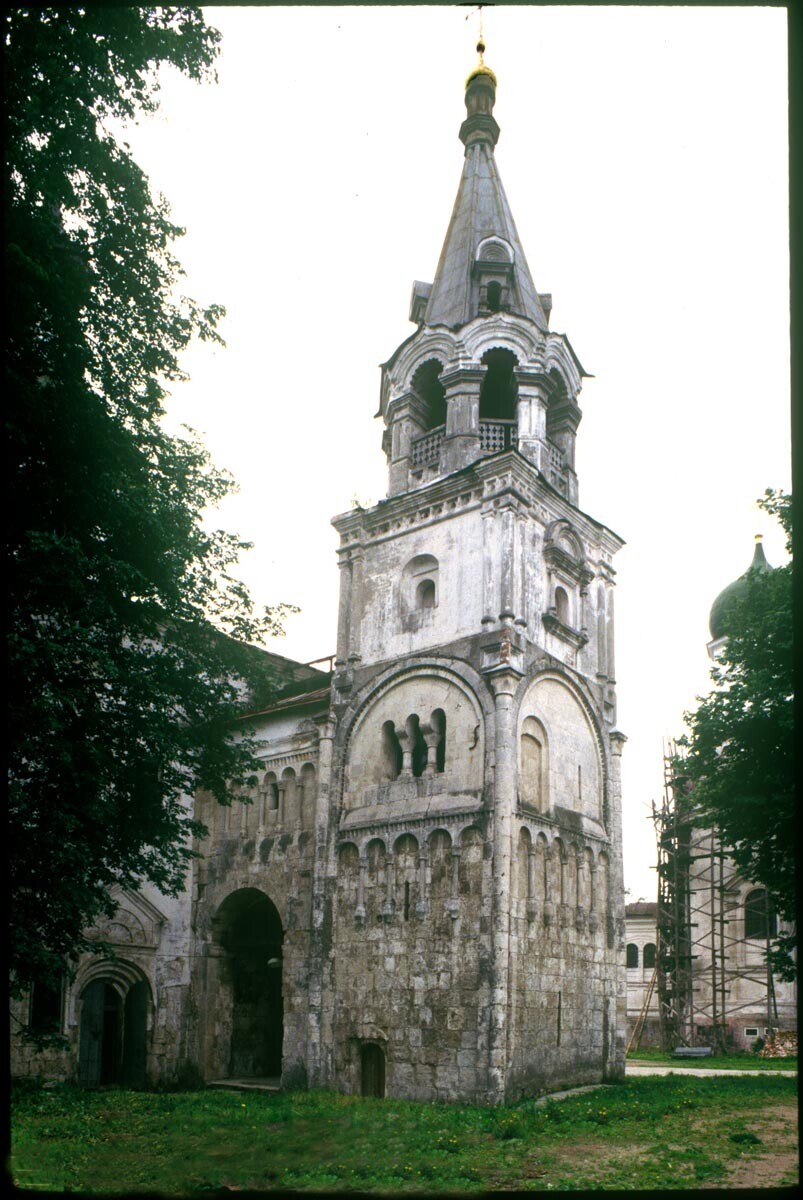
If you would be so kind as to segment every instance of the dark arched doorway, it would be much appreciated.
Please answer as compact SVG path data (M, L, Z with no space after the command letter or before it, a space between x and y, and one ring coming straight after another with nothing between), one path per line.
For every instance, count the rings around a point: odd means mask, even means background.
M80 1084L91 1087L118 1084L130 1087L143 1087L146 1081L147 1021L149 994L148 984L144 981L135 982L125 993L107 979L95 979L82 992L79 1037L79 1055L78 1074Z
M229 896L218 912L216 936L226 953L225 977L231 989L232 1011L229 1074L232 1078L280 1076L282 1063L283 1019L282 983L282 952L283 930L279 913L270 899L257 889L244 889Z
M95 980L85 988L82 998L79 1043L79 1083L89 1087L119 1082L121 1049L122 1045L122 997L113 985L103 980Z
M376 1043L371 1042L362 1044L360 1048L361 1072L361 1094L366 1097L385 1098L385 1054L383 1048Z

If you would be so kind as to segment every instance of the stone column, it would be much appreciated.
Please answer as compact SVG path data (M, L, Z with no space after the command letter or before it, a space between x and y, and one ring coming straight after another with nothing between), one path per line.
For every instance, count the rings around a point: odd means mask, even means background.
M452 919L456 919L459 914L459 868L461 857L461 848L453 846L451 852L451 882L450 897L446 904L447 911Z
M394 867L395 861L393 853L390 852L385 855L385 878L386 890L385 899L381 911L381 915L385 920L389 920L393 917L395 908L395 871Z
M552 924L554 920L554 905L552 893L552 883L551 866L553 858L553 851L550 846L546 846L544 854L544 891L545 895L543 920L545 925L548 926Z
M526 910L527 918L531 920L537 915L536 887L537 847L535 844L531 844L528 851L528 892Z
M365 883L368 864L367 856L360 854L358 861L358 876L357 903L355 911L355 918L359 924L363 924L366 916L365 901Z
M598 868L595 858L590 867L590 878L589 887L590 891L589 900L589 928L592 933L595 933L599 927L599 917L597 911L597 887L596 880Z
M560 852L560 897L559 904L560 924L565 926L568 922L568 908L567 885L568 865L569 857L568 850L562 844Z
M352 568L348 550L342 549L338 551L338 566L340 575L337 639L336 646L336 666L345 666L348 660L350 627Z
M355 547L352 554L351 610L349 624L349 642L348 661L351 666L360 661L361 623L363 616L363 569L364 553L362 547Z
M502 553L501 570L501 608L499 614L499 621L504 626L511 626L516 616L514 591L516 578L515 561L515 543L516 507L513 501L507 500L502 502L500 509L501 527L501 549Z
M419 876L419 897L416 907L416 912L417 916L421 917L425 916L428 908L427 899L427 874L428 854L425 846L422 845L419 850L418 858Z
M584 863L583 850L581 846L575 846L576 866L576 894L575 917L575 926L578 931L582 930L586 927L587 921L587 914L582 902L583 894L583 885Z
M615 639L614 620L614 594L613 589L610 585L607 589L606 598L607 602L606 643L607 671L609 683L615 684L615 648L614 643Z
M509 1030L508 1011L512 983L510 958L513 845L513 822L516 800L516 765L513 751L515 722L514 697L522 673L509 667L493 668L489 678L495 700L494 777L493 786L493 906L491 1000L489 1051L488 1098L490 1103L502 1103L505 1097L508 1060L508 1036L513 1032Z
M625 912L622 845L621 757L626 738L619 730L612 730L609 735L610 748L609 771L609 789L611 820L611 852L609 882L609 903L614 920L616 933L616 969L615 1026L608 1040L607 1062L604 1066L604 1077L607 1081L624 1079L627 1012L626 974L623 964L624 960L621 952L624 948L625 934Z
M528 625L526 574L527 516L522 510L517 513L516 530L516 542L515 546L516 558L516 589L515 604L516 612L515 623L525 629Z
M500 601L497 578L495 554L498 545L496 535L496 509L489 505L482 510L483 555L483 605L481 623L484 629L489 629L496 624L496 615L499 611Z
M518 450L541 471L546 471L545 461L546 415L548 396L547 386L542 376L526 369L516 368L514 375L518 388L517 418L518 430Z
M440 377L445 393L447 415L444 450L444 470L450 473L476 460L481 454L479 419L479 399L482 381L486 371L485 367L475 368L461 368Z
M427 747L427 759L423 773L428 775L437 772L437 749L440 738L440 732L429 723L423 723L420 727L423 736Z
M307 1060L307 1069L310 1086L322 1086L331 1076L332 1037L331 1032L331 986L329 978L326 911L327 897L327 876L334 873L333 850L330 846L329 812L332 778L333 743L335 732L335 725L328 715L316 721L318 728L318 766L314 816L315 852L313 860L312 895L312 925L310 943Z
M413 743L406 725L395 726L395 732L402 750L402 766L400 772L400 777L412 776L412 759Z

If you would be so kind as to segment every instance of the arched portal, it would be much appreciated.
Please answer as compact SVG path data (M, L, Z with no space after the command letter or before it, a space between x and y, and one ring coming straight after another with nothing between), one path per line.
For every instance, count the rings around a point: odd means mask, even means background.
M228 1071L231 1078L277 1076L281 1075L283 1034L282 955L283 930L280 916L273 902L259 890L246 888L232 894L221 905L215 923L216 939L225 952L224 981L231 990L231 1033Z
M88 985L82 995L79 1040L79 1083L91 1087L119 1082L121 1062L122 1032L122 997L112 984L102 979L96 979Z
M151 1000L149 985L144 979L138 978L135 968L119 960L100 969L93 968L94 977L80 992L80 1008L78 1078L82 1085L91 1087L118 1084L128 1087L144 1087L146 1080L148 1033L148 1017Z

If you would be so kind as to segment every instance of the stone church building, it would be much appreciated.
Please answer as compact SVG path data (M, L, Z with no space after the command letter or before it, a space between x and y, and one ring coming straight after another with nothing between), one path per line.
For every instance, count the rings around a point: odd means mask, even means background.
M433 283L414 283L409 311L414 330L382 366L380 404L389 474L387 498L338 516L340 589L336 654L331 673L279 659L288 683L270 708L249 717L261 744L260 784L246 802L222 808L201 794L192 801L210 831L182 896L168 900L150 888L120 896L118 914L103 931L116 957L85 959L62 997L32 996L30 1012L59 1025L71 1043L65 1054L15 1050L15 1070L99 1083L280 1077L283 1084L430 1100L498 1102L541 1091L623 1077L626 1020L620 774L623 735L616 728L613 600L618 536L580 508L575 458L583 368L566 336L549 330L551 297L536 290L496 165L495 77L481 57L466 83L463 172Z

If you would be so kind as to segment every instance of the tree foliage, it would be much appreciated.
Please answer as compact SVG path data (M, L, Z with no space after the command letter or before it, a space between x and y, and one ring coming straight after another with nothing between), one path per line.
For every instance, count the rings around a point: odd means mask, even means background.
M794 775L792 588L792 562L770 571L749 570L745 578L745 588L733 599L723 618L726 639L711 673L714 688L685 719L690 733L679 741L686 751L677 771L692 782L696 824L719 829L735 863L746 878L764 886L777 915L790 924L796 917L796 825ZM791 556L791 496L769 489L759 506L778 517L787 535L787 548ZM781 934L773 949L773 966L788 978L793 970L790 954L795 942L794 935Z
M220 307L203 307L178 293L182 271L171 247L181 232L112 127L158 105L158 68L169 65L198 81L211 79L219 37L196 8L67 7L5 11L6 414L9 491L8 524L11 861L13 985L49 975L86 945L82 929L109 906L107 888L149 880L169 894L181 885L197 826L183 799L200 786L224 803L254 768L251 743L231 737L232 718L242 711L244 679L252 690L270 686L261 655L250 645L278 629L284 606L257 615L243 586L230 574L244 544L228 533L206 529L202 514L232 488L193 436L170 437L162 425L169 385L183 378L179 355L193 337L216 340Z

